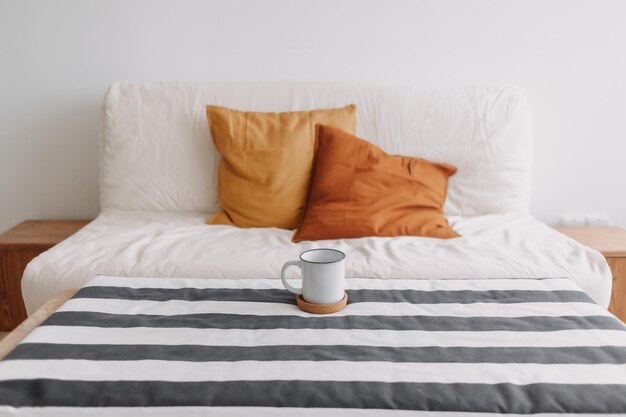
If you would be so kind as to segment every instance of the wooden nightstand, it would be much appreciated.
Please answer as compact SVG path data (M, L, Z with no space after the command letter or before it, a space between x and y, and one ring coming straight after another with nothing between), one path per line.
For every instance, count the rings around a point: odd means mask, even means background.
M612 293L609 310L622 321L626 323L626 230L615 227L556 227L555 229L587 246L600 252L604 255L611 269L613 277Z
M11 229L0 235L0 331L11 331L27 318L21 291L21 279L26 265L35 257L59 243L86 225L90 221L84 220L51 221L29 220L23 222Z

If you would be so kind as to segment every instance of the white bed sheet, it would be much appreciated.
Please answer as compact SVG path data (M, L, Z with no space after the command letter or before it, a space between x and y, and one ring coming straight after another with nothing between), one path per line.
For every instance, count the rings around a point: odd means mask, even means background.
M346 252L346 276L351 277L396 278L521 278L570 277L602 307L608 306L611 289L611 273L602 255L557 232L526 214L516 213L449 219L452 226L463 237L449 240L410 237L390 238L365 238L344 240L291 243L292 231L272 228L246 229L205 224L206 215L155 214L110 211L104 213L76 234L33 260L25 270L22 287L27 310L30 314L61 290L80 287L96 274L119 276L210 278L277 278L285 261L297 258L302 251L317 247L332 247Z

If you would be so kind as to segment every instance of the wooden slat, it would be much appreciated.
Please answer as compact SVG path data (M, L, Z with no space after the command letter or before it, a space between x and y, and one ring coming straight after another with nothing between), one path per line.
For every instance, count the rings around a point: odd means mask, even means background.
M606 258L617 257L626 257L626 231L617 227L570 227L560 226L554 228L558 231L565 234L583 244L602 253Z
M75 294L78 289L70 289L61 292L51 299L23 322L14 330L3 338L0 342L0 360L12 350L32 331L42 323L63 304Z
M26 265L34 258L43 252L49 249L76 232L88 223L88 220L29 220L21 223L15 227L0 235L0 331L12 330L19 324L27 318L21 290L21 280Z
M626 322L626 257L622 258L607 258L607 261L611 269L613 277L613 281L611 301L609 307L609 311L621 320L621 321Z
M0 235L0 250L23 250L27 249L38 250L45 250L59 243L82 228L89 223L89 220L56 220L52 221L40 220L27 220Z
M625 323L626 321L626 231L616 227L555 227L556 230L576 240L584 245L596 250L602 253L606 259L611 269L612 275L612 293L609 307L609 311Z
M0 250L0 330L11 330L22 321L26 319L27 315L23 300L21 288L21 277L26 266L30 261L41 253L41 250Z

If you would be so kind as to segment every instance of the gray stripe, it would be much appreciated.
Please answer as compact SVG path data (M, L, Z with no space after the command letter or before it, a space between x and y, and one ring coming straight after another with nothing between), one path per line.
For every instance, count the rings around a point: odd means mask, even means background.
M17 346L6 358L6 360L58 359L113 360L167 360L201 362L210 361L242 361L246 360L263 361L291 360L298 361L373 361L427 363L525 363L558 364L626 364L626 347L603 346L599 347L452 347L387 347L352 345L286 345L246 347L238 346L160 345L82 345L66 344L26 343Z
M134 315L85 312L56 312L41 325L80 326L115 328L148 327L157 328L207 328L230 329L366 329L445 331L550 331L579 329L626 330L626 326L614 317L608 316L572 316L554 317L540 316L518 317L463 317L441 316L347 316L335 317L264 316L252 315L226 314L153 315Z
M437 290L433 291L413 290L383 290L361 289L359 290L347 290L349 297L350 303L367 302L400 302L418 304L457 303L508 303L545 302L582 302L593 303L590 297L582 291L559 290L551 291L525 290L493 290L485 291L463 290L451 291ZM197 301L247 301L295 304L294 296L286 290L280 289L239 289L217 288L206 289L190 288L134 288L120 287L95 286L82 288L73 298L118 299L159 301L174 300Z
M227 406L290 407L426 410L431 411L513 413L525 414L538 413L626 413L626 385L531 384L527 385L493 384L384 383L380 382L290 381L167 382L161 381L68 381L40 379L36 380L9 380L0 382L0 404L18 407L66 406L73 407L148 407L171 406Z

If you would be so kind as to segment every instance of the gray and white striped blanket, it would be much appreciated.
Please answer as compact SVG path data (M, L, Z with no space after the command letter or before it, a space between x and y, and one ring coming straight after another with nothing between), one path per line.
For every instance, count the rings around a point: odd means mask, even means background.
M626 413L626 326L596 304L570 280L562 278L523 279L405 280L347 279L350 304L343 312L320 317L300 311L278 280L201 280L98 277L93 279L0 363L0 414L51 416L94 415L120 416L203 415L307 416L316 415L452 415L460 412L501 414Z

